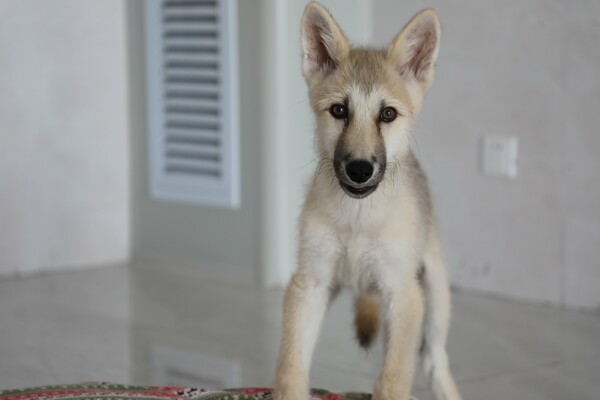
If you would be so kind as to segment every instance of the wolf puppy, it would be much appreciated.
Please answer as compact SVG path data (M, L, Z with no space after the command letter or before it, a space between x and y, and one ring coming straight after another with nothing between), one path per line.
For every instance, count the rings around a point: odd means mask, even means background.
M286 290L284 302L283 330L274 391L276 400L308 400L308 371L320 324L328 304L342 287L352 288L357 294L355 323L358 340L363 347L368 347L376 336L381 312L386 352L383 367L374 389L374 400L405 400L409 398L417 350L436 400L458 400L460 396L449 371L445 346L450 314L449 288L425 176L409 146L412 128L433 78L440 37L440 25L436 14L431 8L418 13L385 50L351 47L342 31L327 10L318 3L312 2L306 6L301 25L303 55L302 72L307 83L310 102L316 118L316 144L320 162L308 192L300 219L298 267Z

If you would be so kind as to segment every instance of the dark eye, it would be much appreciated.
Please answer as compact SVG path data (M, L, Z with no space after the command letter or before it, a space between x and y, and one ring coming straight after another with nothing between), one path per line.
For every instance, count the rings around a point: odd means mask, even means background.
M382 122L387 123L389 123L396 119L397 115L397 113L395 109L391 107L385 107L381 112L379 118Z
M329 111L332 116L337 119L343 119L347 118L348 112L347 114L347 110L345 106L341 104L335 104L331 106Z

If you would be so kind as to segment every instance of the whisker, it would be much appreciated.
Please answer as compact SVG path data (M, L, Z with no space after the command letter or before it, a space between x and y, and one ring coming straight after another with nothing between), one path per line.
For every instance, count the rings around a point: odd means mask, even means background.
M320 158L316 156L313 159L303 165L298 168L297 167L297 171L299 171L305 168L311 164L312 164Z
M417 151L418 156L421 157L421 151L416 135L415 135L413 130L411 129L409 132L409 139L412 139L412 142L416 145ZM412 151L413 150L413 146L411 146L411 142L409 140L409 147Z

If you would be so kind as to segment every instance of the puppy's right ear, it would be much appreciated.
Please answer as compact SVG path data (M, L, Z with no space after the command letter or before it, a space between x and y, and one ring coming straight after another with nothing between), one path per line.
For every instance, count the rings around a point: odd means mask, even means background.
M433 81L434 69L438 54L441 32L439 19L436 12L432 9L425 9L415 15L393 41L387 51L388 58L392 60L396 67L397 72L404 77L407 82L415 82L422 86L426 91Z
M328 72L334 70L339 64L349 54L349 44L347 39L340 28L330 14L327 9L317 2L310 2L306 7L302 18L301 27L302 51L303 49L302 71L303 75L307 80L318 72Z

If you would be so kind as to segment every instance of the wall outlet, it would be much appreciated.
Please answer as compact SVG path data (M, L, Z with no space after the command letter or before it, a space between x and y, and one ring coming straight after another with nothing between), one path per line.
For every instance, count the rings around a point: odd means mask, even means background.
M515 178L517 174L518 156L518 141L516 137L512 136L487 135L483 138L482 153L482 169L484 174L494 176L500 176L510 178Z

